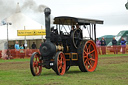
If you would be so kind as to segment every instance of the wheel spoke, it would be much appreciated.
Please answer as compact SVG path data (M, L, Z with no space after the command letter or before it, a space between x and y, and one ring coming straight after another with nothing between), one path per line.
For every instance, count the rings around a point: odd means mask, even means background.
M63 54L62 53L60 57L62 58L60 59L62 62L63 57L62 59Z
M88 70L88 64L86 59L85 66Z
M88 56L84 56L84 59L88 58L86 57Z
M87 49L88 49L88 52L90 52L91 47L90 49L91 44L90 44Z
M33 60L33 67L35 67L35 62Z
M62 60L60 59L58 59L58 65L61 65L62 64Z
M88 58L92 61L94 61L96 60L92 58Z
M88 59L85 59L84 64L86 64L87 60Z
M91 50L93 51L89 52L90 54L94 52L95 52L95 50Z
M35 56L36 60L37 62L37 56Z
M58 58L58 64L62 63L61 62Z
M37 67L37 73L39 73L39 67Z
M62 66L58 66L58 70L60 74L61 67L62 69Z
M37 73L37 67L35 67L35 73Z
M88 54L87 53L84 49L84 55Z
M90 70L92 67L92 66L90 62L88 62L89 68Z

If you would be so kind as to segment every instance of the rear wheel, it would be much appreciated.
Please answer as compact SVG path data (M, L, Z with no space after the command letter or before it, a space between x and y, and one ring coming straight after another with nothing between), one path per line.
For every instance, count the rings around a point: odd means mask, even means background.
M55 71L57 75L64 75L66 70L66 60L63 52L60 51L56 53L54 63L54 71Z
M42 71L42 67L41 64L42 62L40 58L40 54L38 52L34 52L31 57L30 62L30 69L33 76L39 76L40 75Z
M95 71L96 67L97 67L98 59L98 55L95 43L91 40L87 41L82 41L82 42L78 49L78 57L79 55L78 59L79 63L79 67L82 72L91 72Z

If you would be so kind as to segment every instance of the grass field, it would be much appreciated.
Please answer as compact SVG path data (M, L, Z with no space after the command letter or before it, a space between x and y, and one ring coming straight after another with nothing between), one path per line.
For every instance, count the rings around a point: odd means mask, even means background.
M105 55L99 56L98 64L97 68L95 72L80 72L79 68L76 66L70 68L70 69L65 75L61 76L56 75L54 71L51 68L50 70L48 69L43 68L41 76L34 77L32 76L30 71L29 64L30 59L22 59L4 60L0 60L0 85L128 85L128 54L120 54L118 55Z

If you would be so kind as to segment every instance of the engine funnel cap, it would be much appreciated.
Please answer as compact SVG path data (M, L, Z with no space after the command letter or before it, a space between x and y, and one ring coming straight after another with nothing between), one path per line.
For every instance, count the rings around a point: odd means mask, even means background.
M48 15L46 14L51 14L51 9L49 8L45 8L44 11L45 14Z

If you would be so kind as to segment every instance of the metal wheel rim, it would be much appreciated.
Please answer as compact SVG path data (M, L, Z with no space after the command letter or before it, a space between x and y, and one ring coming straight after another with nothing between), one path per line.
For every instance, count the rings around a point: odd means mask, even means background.
M38 65L42 62L39 57L40 55L36 52L34 52L31 57L30 66L31 72L33 75L34 76L39 76L41 74L42 70L42 66L40 65Z
M64 54L61 52L60 52L57 59L57 68L58 72L60 75L64 75L66 68L66 62Z

